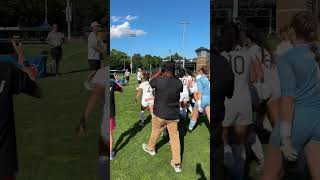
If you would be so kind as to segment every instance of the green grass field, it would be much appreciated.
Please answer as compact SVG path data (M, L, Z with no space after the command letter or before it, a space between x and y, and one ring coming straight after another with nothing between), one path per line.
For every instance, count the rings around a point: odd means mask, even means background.
M15 96L16 131L17 137L19 170L17 180L80 180L93 180L97 179L98 136L99 130L100 110L95 111L89 120L88 129L89 137L79 138L76 133L76 129L89 93L90 92L79 92L83 87L82 83L87 77L89 71L81 71L88 68L87 61L86 42L78 40L65 44L61 73L64 74L60 77L47 77L38 81L43 90L43 98L39 99L33 99L24 95ZM25 45L25 50L27 55L37 54L42 50L46 49L47 45Z
M187 123L181 123L180 136L183 151L182 173L176 174L170 165L171 155L171 148L166 139L159 138L158 148L156 156L151 156L142 150L142 143L147 143L151 132L151 123L149 123L143 128L139 128L140 108L140 104L135 104L134 101L137 85L133 78L131 81L132 85L124 87L124 93L116 93L116 114L117 128L114 134L115 144L118 144L118 152L115 158L110 164L111 174L111 179L118 180L125 180L130 179L134 180L169 179L198 179L202 176L199 175L202 171L206 179L210 179L210 148L209 133L204 123L197 127L193 133L188 133L182 129L188 125Z
M101 110L97 109L92 115L88 124L88 137L77 137L76 130L82 111L89 95L87 91L81 92L83 81L87 78L88 72L86 44L85 40L78 40L65 44L61 69L62 77L48 77L38 80L43 90L43 99L34 99L25 95L19 95L15 97L16 130L17 137L19 170L17 180L97 180L98 139ZM170 146L166 143L159 147L157 155L152 158L141 149L141 144L147 142L151 131L151 124L149 123L142 129L137 128L140 110L138 105L134 104L135 91L136 85L125 87L124 93L116 94L117 108L117 128L115 132L115 141L120 149L116 157L111 163L111 179L194 179L200 178L197 172L208 178L210 174L209 145L209 134L205 125L198 126L194 132L183 137L184 148L183 153L183 170L182 174L176 174L169 164L171 157ZM47 49L47 45L24 45L26 55L33 55Z

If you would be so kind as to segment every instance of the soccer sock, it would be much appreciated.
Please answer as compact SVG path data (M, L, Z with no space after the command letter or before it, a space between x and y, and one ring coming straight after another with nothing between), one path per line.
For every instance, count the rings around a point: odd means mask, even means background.
M189 130L192 130L194 127L197 121L195 120L191 120L189 124Z
M251 148L254 153L258 159L260 164L264 162L264 155L262 145L258 136L256 135L255 139L255 143L251 145Z
M237 177L238 180L243 180L244 178L245 171L246 155L245 147L242 143L242 145L238 145L234 146L234 152L235 162L238 162L234 164L235 167L233 169L234 172L233 173L234 176Z
M187 114L187 107L184 107L183 110L183 117L186 118Z
M232 153L232 150L230 145L229 144L225 144L227 145L224 145L224 153Z
M192 113L192 105L190 103L188 110L189 108L190 113Z
M141 111L140 114L140 119L143 124L145 120L145 118L144 111Z

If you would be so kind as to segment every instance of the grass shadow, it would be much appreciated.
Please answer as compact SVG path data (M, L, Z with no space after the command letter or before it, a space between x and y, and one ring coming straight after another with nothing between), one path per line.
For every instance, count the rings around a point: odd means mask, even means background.
M205 176L204 172L200 163L197 163L196 168L196 174L200 176L201 177L197 180L207 180L206 176Z
M151 115L149 115L145 122L143 126L140 125L140 120L135 123L131 128L121 134L114 147L114 150L115 154L116 154L128 144L130 140L138 134L146 125L150 123L151 119Z

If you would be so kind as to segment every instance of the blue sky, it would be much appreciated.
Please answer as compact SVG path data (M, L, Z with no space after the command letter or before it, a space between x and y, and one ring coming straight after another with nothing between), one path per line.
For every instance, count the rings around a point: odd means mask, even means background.
M111 15L111 48L117 49L125 52L131 55L135 53L139 53L143 55L148 54L164 57L169 55L169 52L183 54L188 58L195 58L197 54L193 51L202 46L208 48L210 47L210 0L111 0L110 17ZM185 45L183 53L182 51L182 40L183 26L178 22L187 21L192 24L187 25L185 36ZM129 37L125 34L134 34L136 37Z

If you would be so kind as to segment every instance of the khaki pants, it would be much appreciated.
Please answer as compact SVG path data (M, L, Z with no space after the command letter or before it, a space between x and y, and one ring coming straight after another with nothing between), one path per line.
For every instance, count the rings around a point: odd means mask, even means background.
M181 162L180 149L180 143L178 127L178 120L165 120L160 118L155 115L153 115L152 122L152 131L148 145L148 149L151 150L155 150L155 147L158 139L161 133L164 129L166 126L167 128L169 133L171 149L172 151L172 159L175 164L180 164Z

